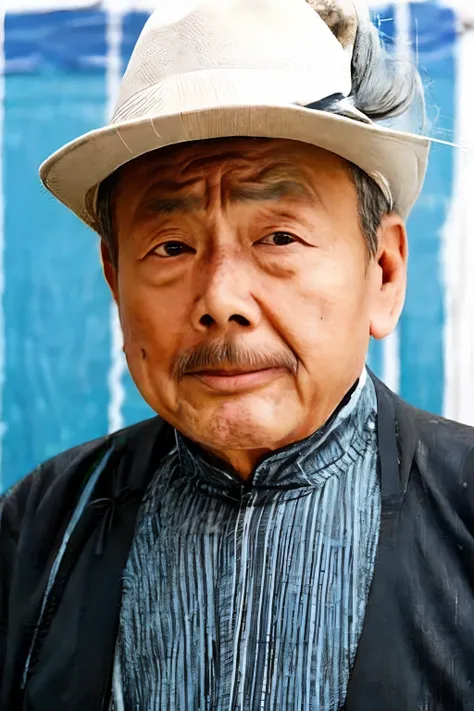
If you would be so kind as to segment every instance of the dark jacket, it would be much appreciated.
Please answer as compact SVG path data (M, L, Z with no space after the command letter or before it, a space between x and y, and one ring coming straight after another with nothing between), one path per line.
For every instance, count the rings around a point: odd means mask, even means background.
M134 532L137 513L149 480L172 440L171 426L156 418L65 453L42 466L3 497L0 544L0 705L1 711L97 711L108 708L112 665L121 603L121 579ZM345 711L474 711L474 430L409 407L375 379L378 402L378 429L382 491L382 519L379 546L363 631L350 679Z

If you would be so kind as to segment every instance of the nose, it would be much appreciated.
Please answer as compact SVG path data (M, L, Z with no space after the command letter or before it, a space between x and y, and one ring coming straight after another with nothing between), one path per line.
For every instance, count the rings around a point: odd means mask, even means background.
M218 331L225 332L254 329L260 321L260 308L251 293L252 271L251 266L244 260L233 254L219 254L211 257L206 264L206 268L201 270L199 281L200 287L193 311L192 319L194 327L201 332Z

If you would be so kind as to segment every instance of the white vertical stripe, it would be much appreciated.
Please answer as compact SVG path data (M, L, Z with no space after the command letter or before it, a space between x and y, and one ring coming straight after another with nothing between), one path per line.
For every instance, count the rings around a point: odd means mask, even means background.
M383 370L382 381L394 392L399 394L400 388L400 342L399 331L398 328L382 341L383 365Z
M110 710L119 711L125 711L125 707L123 695L123 684L119 656L116 654L114 658L113 669L113 697L110 704Z
M399 331L398 328L382 342L383 366L383 380L388 387L393 391L399 394L400 388L400 342ZM410 5L409 0L398 0L394 8L396 33L395 44L397 57L403 60L411 57L411 48L410 44L411 32L411 22ZM408 121L408 117L401 117L397 122L396 128L400 130L410 130L411 127L407 125Z
M5 379L5 323L3 307L3 299L5 288L4 259L5 236L4 233L4 197L3 174L4 169L3 160L4 105L5 91L5 81L4 77L5 63L5 54L4 50L5 44L5 22L6 10L1 2L0 9L0 494L3 490L3 474L2 470L3 440L6 428L3 418L3 394Z
M474 205L472 197L472 187L474 183L474 95L472 89L472 78L474 63L474 30L467 29L460 35L456 49L457 58L455 142L464 146L469 146L468 150L456 149L454 156L455 169L452 201L449 214L443 232L443 249L445 281L445 300L446 310L444 342L445 373L444 414L448 417L474 426L474 242L472 233L474 220Z
M242 667L240 651L242 647L242 636L244 632L243 626L246 621L244 612L248 605L247 592L249 572L248 565L249 537L251 519L254 512L254 506L257 494L253 491L246 505L244 503L243 520L240 546L241 548L241 585L233 644L233 665L229 699L229 711L233 709L242 708L243 702L243 691L245 679L245 673L246 669ZM238 685L237 697L237 701L234 707L234 700L235 690ZM236 534L238 530L238 525L236 525ZM242 516L239 509L239 518Z
M411 47L411 21L410 0L398 0L395 6L396 50L396 55L401 59L411 59L412 52Z
M115 303L112 303L110 313L111 347L111 365L108 376L109 397L108 416L108 432L114 432L124 427L124 421L122 409L125 399L125 391L123 380L126 369L126 363L123 351L123 337L117 310ZM109 9L108 13L107 34L108 55L107 60L107 95L106 120L109 121L113 113L119 90L122 73L121 68L122 11Z

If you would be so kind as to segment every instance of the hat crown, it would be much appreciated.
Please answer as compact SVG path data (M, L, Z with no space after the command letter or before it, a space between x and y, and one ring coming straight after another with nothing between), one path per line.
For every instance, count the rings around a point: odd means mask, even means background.
M162 147L195 141L242 136L285 139L314 145L338 155L358 166L375 180L403 217L407 216L421 188L426 168L429 149L429 139L389 130L372 123L348 101L344 102L344 115L337 115L314 103L335 94L349 95L351 88L351 56L364 19L352 0L157 0L160 4L145 26L133 53L123 81L117 109L110 125L80 137L62 148L44 162L40 170L44 185L93 229L100 230L97 212L98 187L103 180L131 160Z
M176 93L176 81L197 72L208 72L207 78L212 82L212 73L224 70L229 73L249 70L248 83L261 82L260 90L265 101L265 74L253 74L250 70L291 73L294 96L282 97L293 103L312 102L336 92L349 94L351 86L350 58L320 16L303 0L173 0L173 3L161 3L148 20L135 47L122 83L115 119L125 114L130 116L127 106L141 92L155 86L163 86L163 113L168 113L166 105L166 82L173 82L172 95ZM168 106L169 111L197 108L182 96L182 107ZM184 79L183 90L187 87L188 79ZM282 75L282 87L286 78Z

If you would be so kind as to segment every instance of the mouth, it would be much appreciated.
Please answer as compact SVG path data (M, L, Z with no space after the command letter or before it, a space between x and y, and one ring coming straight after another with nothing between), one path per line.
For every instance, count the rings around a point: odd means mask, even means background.
M195 371L188 374L210 389L219 392L239 392L256 388L265 385L279 377L286 372L285 368L270 367L254 370L230 369L208 370Z

